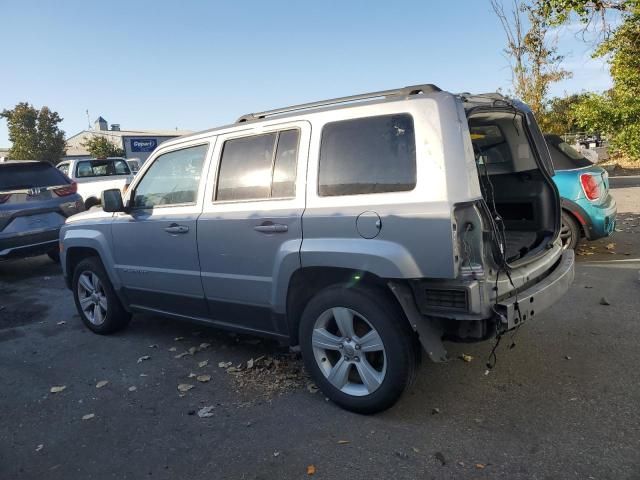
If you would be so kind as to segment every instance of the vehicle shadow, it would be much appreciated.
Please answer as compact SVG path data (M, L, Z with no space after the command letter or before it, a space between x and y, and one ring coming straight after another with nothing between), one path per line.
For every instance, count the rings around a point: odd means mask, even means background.
M54 276L62 274L60 265L54 262L46 255L40 255L40 256L21 259L15 259L0 261L0 281L4 280L10 277L12 283L19 281L31 279L41 276Z

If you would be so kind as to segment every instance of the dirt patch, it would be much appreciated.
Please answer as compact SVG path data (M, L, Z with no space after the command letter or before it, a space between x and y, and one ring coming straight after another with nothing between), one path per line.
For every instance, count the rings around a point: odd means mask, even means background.
M253 397L268 399L287 392L304 389L314 392L318 390L305 370L299 354L289 354L265 355L234 366L229 363L221 362L218 366L225 369L234 382L237 392L249 394Z

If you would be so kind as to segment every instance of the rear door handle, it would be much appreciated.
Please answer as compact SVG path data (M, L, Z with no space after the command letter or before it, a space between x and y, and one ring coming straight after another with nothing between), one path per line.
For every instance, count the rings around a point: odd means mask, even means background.
M284 224L276 224L268 223L270 224L265 224L254 226L254 230L263 233L284 233L288 231L288 226Z
M186 226L180 225L174 223L165 228L165 232L172 234L183 234L188 233L190 227Z

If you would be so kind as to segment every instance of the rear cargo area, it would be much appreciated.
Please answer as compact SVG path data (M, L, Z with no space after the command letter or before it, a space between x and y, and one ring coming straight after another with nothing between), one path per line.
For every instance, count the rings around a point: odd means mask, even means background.
M471 111L468 120L482 194L498 228L504 237L505 257L509 264L528 258L541 251L554 239L557 219L557 199L553 183L540 167L536 148L527 129L525 117L514 110Z

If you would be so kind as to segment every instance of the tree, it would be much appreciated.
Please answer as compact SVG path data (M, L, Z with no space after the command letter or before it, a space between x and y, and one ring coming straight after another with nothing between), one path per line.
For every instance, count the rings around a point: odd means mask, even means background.
M571 73L561 68L562 56L558 54L556 45L547 38L551 27L539 1L527 3L523 0L513 0L510 14L506 12L501 0L491 0L492 7L502 26L507 38L507 45L505 52L510 63L512 75L512 82L515 95L528 104L536 116L541 116L544 112L545 102L551 85L566 78L570 77ZM525 22L528 26L525 32Z
M121 157L125 154L124 150L116 145L104 136L93 136L83 143L81 145L87 149L92 156L97 158L116 157Z
M544 12L550 22L559 23L568 21L571 12L576 14L581 21L588 25L598 16L602 18L601 31L604 37L592 56L607 58L614 87L602 94L591 94L572 108L580 124L584 128L606 134L610 139L612 150L623 154L640 161L640 0L595 1L579 0L547 0ZM606 11L619 11L621 23L612 30L606 20Z
M43 160L55 164L66 153L65 132L57 127L63 120L57 112L52 111L45 106L38 110L27 102L20 102L11 110L4 110L0 116L8 121L9 139L12 143L9 153L10 158L21 160Z
M581 93L552 98L545 106L543 113L538 119L541 129L546 133L552 133L560 135L567 133L577 133L582 127L580 120L576 112L576 107L586 100L590 94Z

